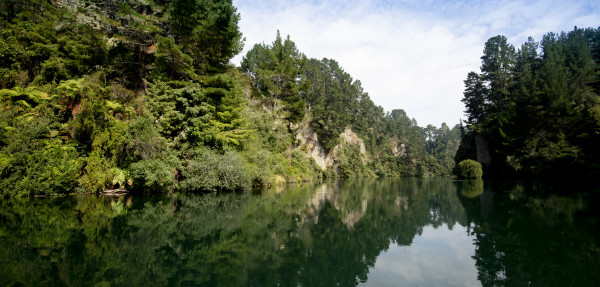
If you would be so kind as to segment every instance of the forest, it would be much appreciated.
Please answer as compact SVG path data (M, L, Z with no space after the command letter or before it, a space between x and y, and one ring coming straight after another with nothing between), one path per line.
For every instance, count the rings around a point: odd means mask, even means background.
M457 163L468 158L483 164L484 177L493 178L598 178L600 174L600 84L600 28L589 28L583 29L575 27L572 31L559 33L548 33L538 42L530 38L517 49L507 42L507 38L501 35L490 38L486 43L481 60L480 72L472 72L467 75L463 100L466 107L467 120L461 134L461 144L456 156Z
M459 126L421 127L401 109L386 112L371 100L359 81L354 79L333 59L310 59L297 49L292 39L276 34L271 44L255 44L238 67L229 61L242 51L245 41L238 25L240 16L231 1L183 0L166 1L154 0L103 1L89 0L39 0L25 1L7 0L0 3L0 101L4 108L0 110L0 196L7 197L102 192L108 190L126 190L132 192L217 192L246 191L290 183L341 177L414 176L451 175L461 135Z
M40 0L24 1L8 0L0 2L0 101L4 108L0 110L0 196L12 197L82 193L100 193L111 189L135 192L231 192L256 190L285 184L342 177L451 176L456 164L470 158L482 164L484 178L535 178L578 175L589 177L600 175L600 101L600 29L589 28L545 35L540 43L530 39L516 50L503 35L490 38L485 44L480 72L469 72L465 84L466 121L458 125L421 126L402 109L387 111L373 102L358 80L353 78L333 59L306 58L289 36L274 35L273 43L254 43L238 67L230 61L247 44L238 26L240 16L230 0L129 0L125 1L67 0Z

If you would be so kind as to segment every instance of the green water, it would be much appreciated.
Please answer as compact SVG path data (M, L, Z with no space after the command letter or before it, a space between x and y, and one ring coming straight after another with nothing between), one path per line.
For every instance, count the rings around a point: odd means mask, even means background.
M457 181L445 179L381 179L379 180L343 181L315 186L292 187L259 195L227 195L221 196L169 195L111 197L85 196L54 198L5 199L0 202L0 286L356 286L600 286L600 192L593 183L576 185L564 183Z

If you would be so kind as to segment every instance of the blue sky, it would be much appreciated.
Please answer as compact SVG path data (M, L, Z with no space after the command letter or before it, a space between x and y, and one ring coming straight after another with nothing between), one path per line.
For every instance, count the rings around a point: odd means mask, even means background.
M443 121L452 126L464 118L464 107L462 103L463 81L469 71L478 71L484 44L488 38L502 34L517 48L531 35L538 42L546 32L570 31L574 26L600 28L600 1L436 1L424 0L378 1L367 0L359 1L308 1L233 0L241 16L240 28L246 39L244 51L233 59L233 63L238 65L243 55L256 43L272 43L278 29L283 36L289 35L300 51L312 58L331 58L339 62L342 68L356 80L360 80L364 89L375 102L386 110L403 109L422 126L432 124L439 127Z

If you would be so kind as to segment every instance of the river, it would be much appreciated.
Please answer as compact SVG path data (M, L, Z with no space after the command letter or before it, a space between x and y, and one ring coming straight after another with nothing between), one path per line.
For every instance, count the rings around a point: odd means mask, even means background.
M262 194L190 195L185 194L129 195L120 197L84 196L49 198L4 199L0 202L0 286L600 286L600 185L592 183L476 181L461 181L441 178L419 179L399 179L345 180L316 185L291 186L277 190L266 190Z

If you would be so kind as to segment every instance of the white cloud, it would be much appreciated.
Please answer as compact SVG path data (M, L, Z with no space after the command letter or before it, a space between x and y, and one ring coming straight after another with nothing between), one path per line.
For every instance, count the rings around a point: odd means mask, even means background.
M300 51L313 58L331 58L339 62L342 68L356 79L360 80L364 89L377 105L383 106L385 110L403 109L421 125L433 124L438 126L443 122L453 125L463 118L464 107L461 102L464 78L469 71L479 69L481 55L485 41L492 36L503 34L518 48L530 35L539 41L546 32L568 30L574 26L585 27L597 25L600 18L600 4L589 1L568 2L560 1L463 1L445 2L413 0L399 1L255 1L235 0L234 3L241 15L240 28L246 39L246 49L232 61L238 64L245 53L256 43L270 43L274 40L276 31L280 30L282 36L289 35Z
M425 226L421 235L414 238L411 246L403 246L393 245L385 252L381 253L378 257L374 267L370 268L368 276L369 280L362 286L480 286L477 277L477 270L475 261L472 257L475 253L475 247L464 226L457 225L451 230L444 224L436 229L431 226Z

